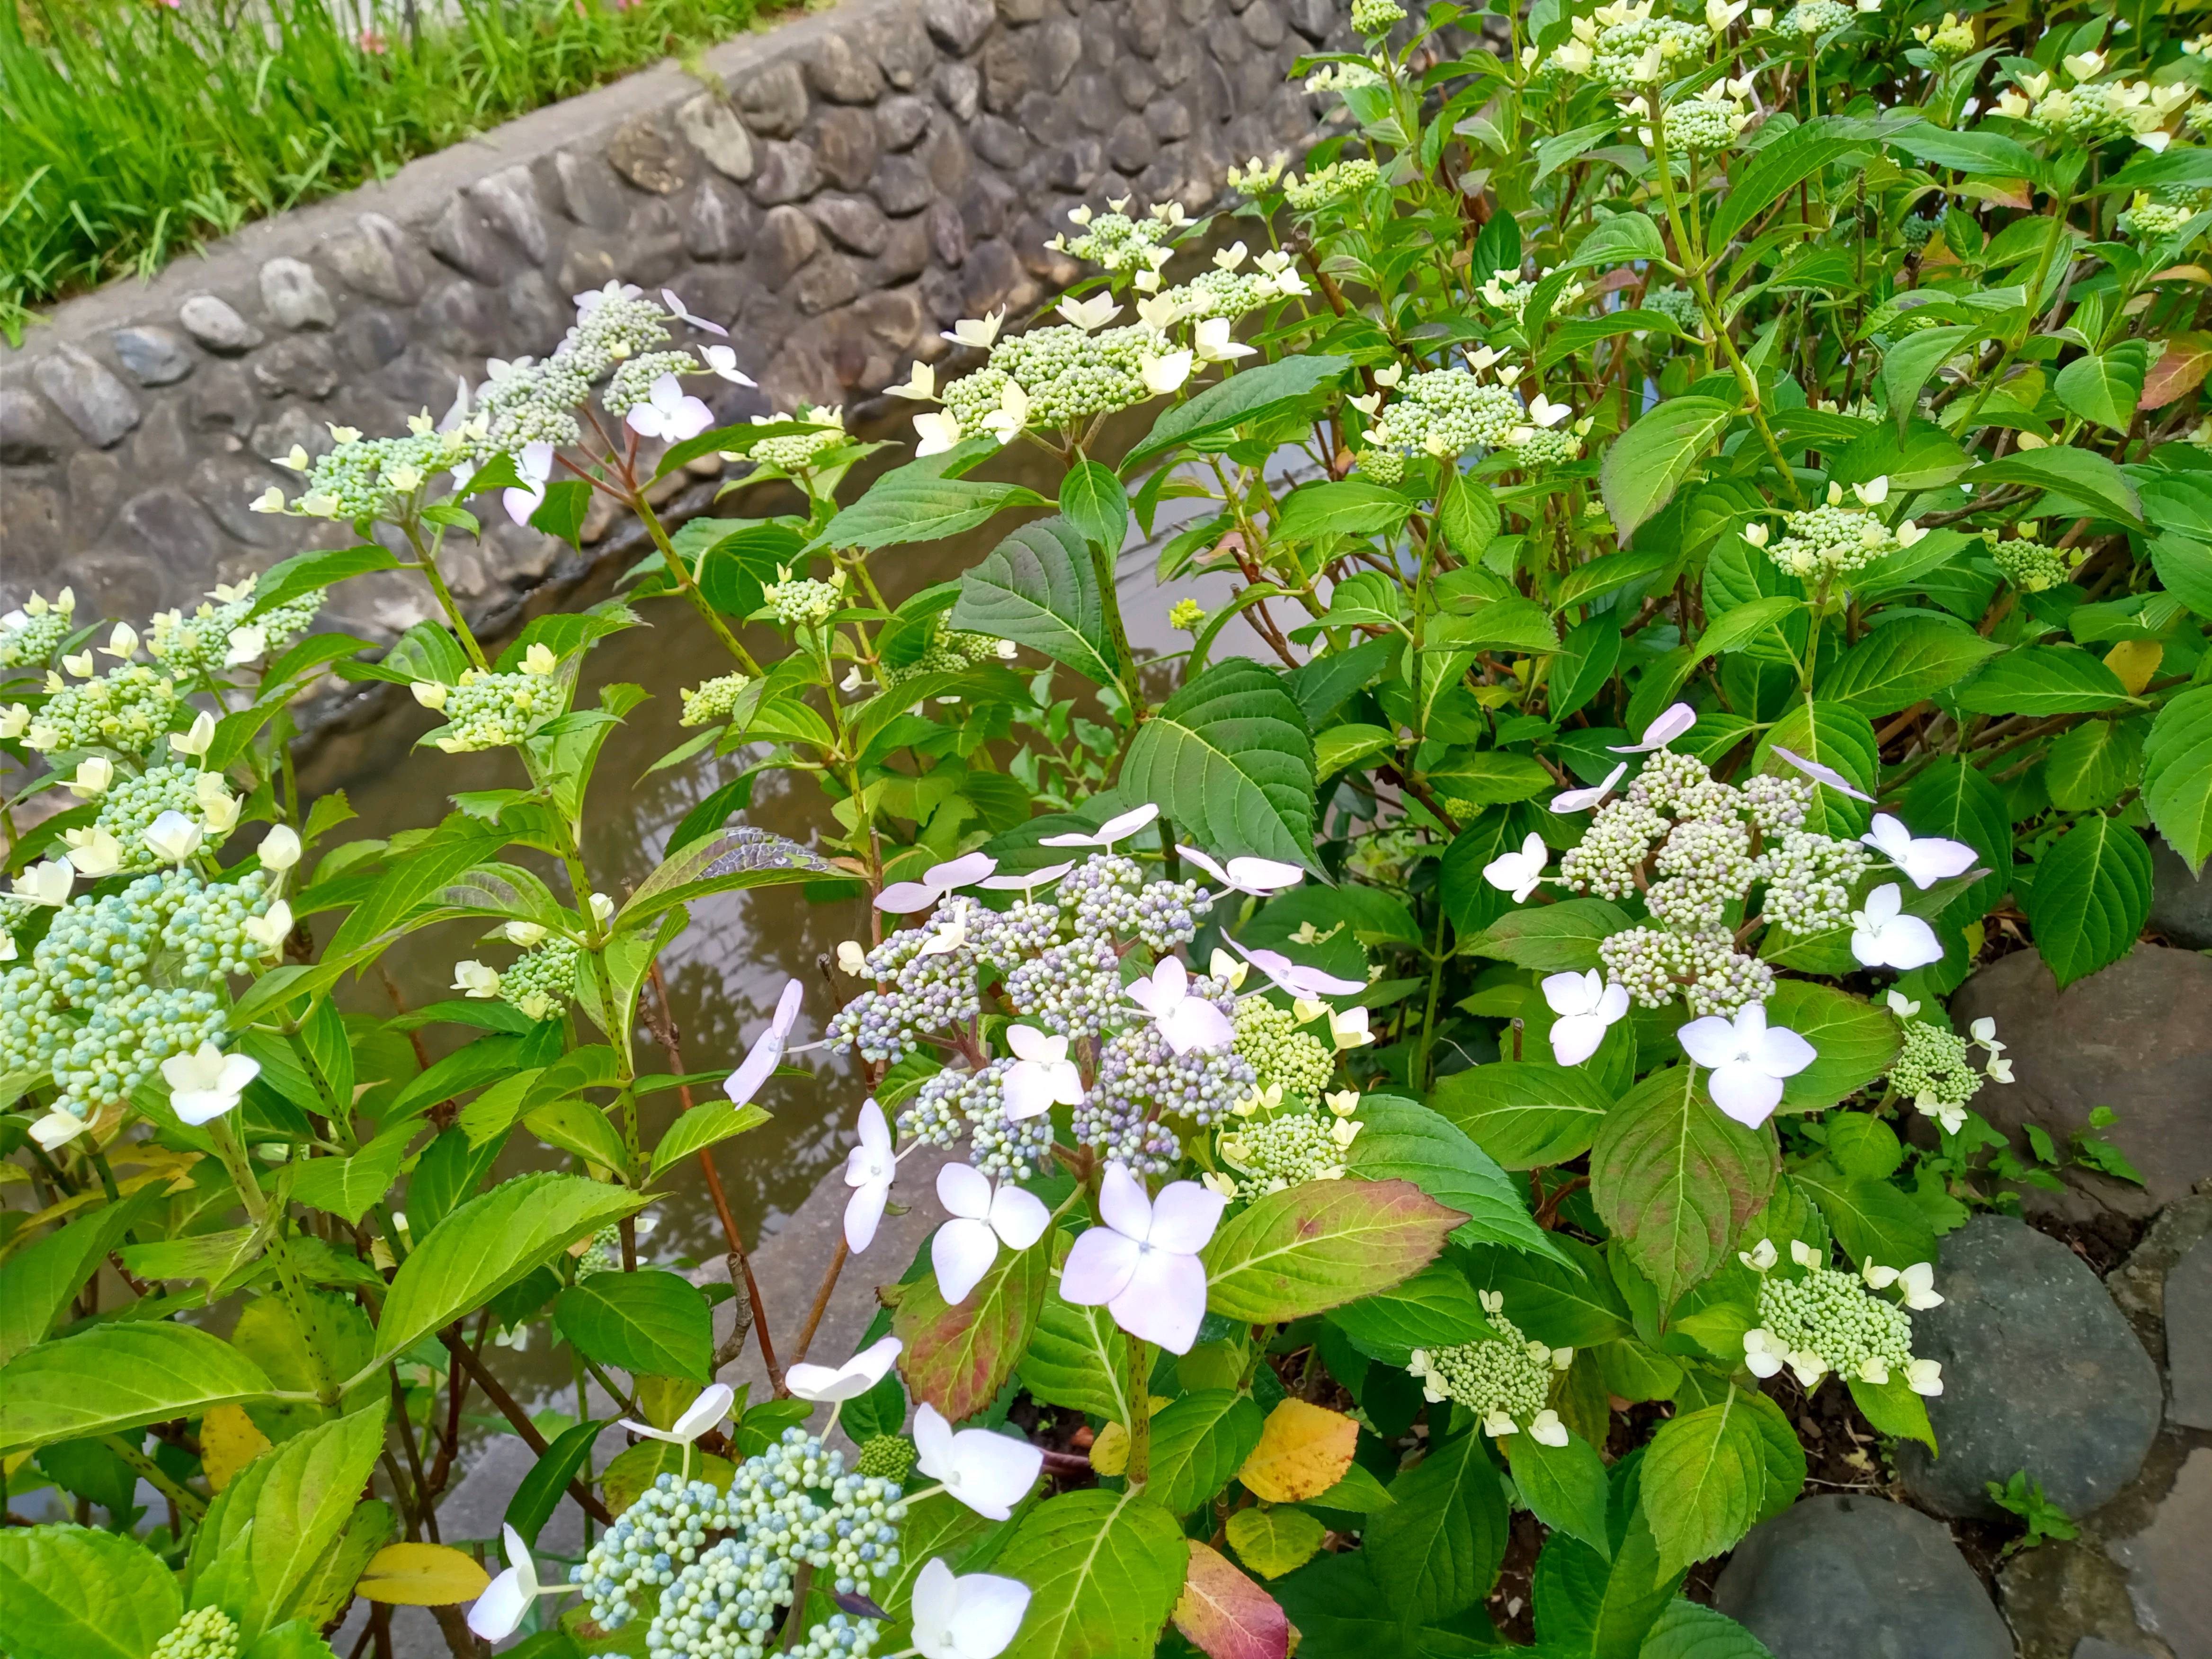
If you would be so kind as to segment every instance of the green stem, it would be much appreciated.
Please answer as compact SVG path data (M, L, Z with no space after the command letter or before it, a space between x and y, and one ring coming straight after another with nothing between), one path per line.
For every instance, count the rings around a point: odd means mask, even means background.
M205 1517L209 1502L173 1479L138 1446L133 1444L122 1436L112 1434L101 1437L101 1443L128 1464L133 1471L162 1494L184 1516L196 1521Z

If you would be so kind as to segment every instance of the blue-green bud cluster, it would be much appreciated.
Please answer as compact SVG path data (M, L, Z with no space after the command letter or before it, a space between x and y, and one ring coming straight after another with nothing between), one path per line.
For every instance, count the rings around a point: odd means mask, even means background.
M1109 853L1088 858L1062 880L1058 894L1062 912L1072 910L1071 922L1077 937L1101 933L1134 937L1159 957L1194 939L1200 918L1210 911L1211 896L1198 882L1146 882L1141 866L1126 855Z
M149 1659L236 1659L242 1647L240 1629L234 1621L220 1608L211 1606L195 1608L185 1613L175 1626L158 1639L151 1650Z
M246 627L255 600L251 594L218 605L204 601L190 617L173 610L153 617L146 645L150 656L171 674L182 678L217 672L225 666L233 632ZM270 608L249 625L261 631L264 652L273 655L305 633L313 622L325 597L323 590L317 591Z
M591 378L569 361L557 357L542 363L526 359L503 366L478 390L479 409L489 430L485 453L511 452L537 441L570 446L580 441L581 430L573 411L589 398Z
M972 1149L969 1162L987 1176L1019 1180L1048 1166L1053 1137L1050 1115L1012 1121L1005 1117L1004 1076L1014 1062L1000 1058L977 1072L957 1067L940 1071L925 1081L897 1118L901 1139L949 1147L958 1145L963 1133L969 1137Z
M531 950L499 974L499 998L534 1020L544 1020L558 1013L574 994L580 948L570 940L554 938Z
M1301 1028L1294 1013L1258 995L1245 998L1236 1006L1234 1051L1250 1066L1259 1088L1279 1087L1285 1098L1316 1102L1336 1071L1334 1050Z
M0 617L0 668L37 666L49 663L73 629L74 592L65 589L56 602L51 604L34 593L24 607Z
M80 896L59 910L27 962L0 974L0 1073L44 1071L59 1091L59 1109L88 1118L147 1080L161 1060L219 1039L225 1027L221 981L267 965L277 953L246 935L246 921L265 915L270 902L269 881L257 870L234 882L208 884L181 866L142 877L117 894Z
M1671 286L1649 290L1641 301L1641 308L1659 313L1667 317L1685 332L1695 337L1702 334L1704 325L1703 315L1694 295L1686 289Z
M1407 453L1424 452L1439 457L1455 457L1474 448L1497 448L1528 421L1521 404L1505 386L1481 383L1471 371L1456 368L1420 372L1406 377L1397 398L1380 410L1369 434L1370 446Z
M1234 1048L1175 1054L1154 1025L1146 1022L1124 1028L1102 1044L1097 1085L1073 1112L1077 1139L1143 1174L1166 1174L1182 1154L1176 1125L1186 1121L1202 1127L1220 1120L1255 1091L1258 1081L1251 1064ZM1235 1006L1227 985L1201 975L1190 981L1189 995L1206 999L1226 1014Z
M27 744L43 754L101 748L143 757L169 730L180 706L173 682L146 665L125 662L102 677L56 690L34 714L25 732Z
M157 868L165 862L146 842L143 833L165 811L175 811L195 822L204 821L207 803L200 793L202 772L189 767L172 764L155 768L137 776L118 776L100 798L95 825L112 835L122 848L121 873Z

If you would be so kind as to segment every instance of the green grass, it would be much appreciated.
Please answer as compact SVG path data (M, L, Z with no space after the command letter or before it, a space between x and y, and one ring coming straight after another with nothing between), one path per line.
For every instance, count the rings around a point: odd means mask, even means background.
M684 56L746 28L758 9L754 0L640 0L619 10L599 0L429 0L422 17L392 0L187 0L178 10L146 0L0 0L0 332L18 343L36 306L124 274L149 275L178 254L258 217L392 173L407 161L668 55Z

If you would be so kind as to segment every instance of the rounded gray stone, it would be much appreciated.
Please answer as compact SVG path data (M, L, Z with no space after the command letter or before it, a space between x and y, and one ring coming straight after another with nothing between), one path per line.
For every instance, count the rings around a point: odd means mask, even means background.
M2208 1540L2212 1540L2212 1449L2201 1446L2191 1451L2166 1495L2159 1502L2150 1523L2142 1532L2113 1546L2111 1553L2130 1572L2130 1589L2142 1629L2159 1636L2179 1659L2203 1659L2212 1653L2212 1573L2207 1573Z
M2163 1303L2170 1396L2168 1416L2177 1425L2212 1430L2212 1236L2200 1240L2168 1271L2164 1283Z
M142 414L136 398L116 375L75 344L64 343L36 365L32 375L39 388L88 441L102 448L112 447L138 424Z
M797 132L806 118L810 105L805 82L797 66L786 61L744 77L732 93L739 112L751 132L767 138L786 138Z
M362 294L398 304L410 304L421 296L425 279L409 235L393 221L380 214L365 213L359 216L352 231L329 239L320 251L343 282Z
M2212 870L2194 871L2162 836L2153 839L2154 894L2148 927L2175 945L2195 951L2212 949Z
M924 0L923 18L927 32L949 52L963 57L973 50L990 29L994 20L994 9L989 0Z
M64 442L64 434L50 406L31 392L9 387L0 389L0 463L14 465L31 465L53 459Z
M1942 1523L1904 1505L1867 1496L1831 1495L1808 1498L1751 1531L1715 1583L1714 1605L1751 1631L1781 1659L2013 1659L2012 1635Z
M813 150L803 142L766 143L758 168L750 184L756 200L766 207L801 200L812 195L820 186L821 173Z
M1936 1282L1944 1304L1913 1316L1914 1352L1941 1363L1945 1392L1926 1402L1942 1455L1933 1457L1916 1441L1899 1444L1898 1471L1913 1499L1941 1515L1992 1518L2002 1513L1988 1498L1984 1486L2024 1470L2069 1516L2081 1516L2114 1496L2139 1470L2158 1430L2164 1398L2156 1368L2095 1273L2061 1243L2010 1218L1983 1215L1948 1237L1941 1246Z
M715 170L728 178L742 181L750 177L756 164L751 138L726 101L704 92L680 106L676 112L677 125L685 138L703 155Z
M150 386L167 385L185 379L196 365L183 337L173 330L154 325L143 325L116 330L110 341L122 366L142 385Z
M247 322L234 307L214 295L203 294L189 297L179 307L179 317L185 329L204 348L223 356L238 355L260 344L265 337L260 329Z
M264 263L258 276L263 302L275 319L287 329L329 328L336 323L335 304L312 268L295 258L278 257Z

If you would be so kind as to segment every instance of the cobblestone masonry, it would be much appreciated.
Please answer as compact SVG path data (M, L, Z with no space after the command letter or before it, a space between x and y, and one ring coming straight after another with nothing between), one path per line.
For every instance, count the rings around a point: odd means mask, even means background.
M571 294L612 280L673 288L695 313L729 323L739 361L762 390L726 389L724 419L808 400L848 404L903 378L908 362L946 352L939 328L1003 305L1019 313L1077 276L1077 264L1041 246L1077 204L1123 195L1206 207L1231 162L1311 142L1318 104L1285 78L1299 54L1347 40L1344 15L1331 0L854 0L714 50L702 80L664 64L410 165L388 181L255 225L144 283L119 283L60 307L15 350L0 349L0 602L71 583L86 613L146 617L331 537L328 525L248 514L246 504L270 483L289 483L264 458L329 446L325 422L393 432L418 408L442 413L459 379L483 380L485 359L550 351L572 317ZM569 549L490 514L482 551L457 561L454 585L471 611L495 621L539 582L581 574ZM328 623L386 638L423 615L419 591L398 578L370 577L340 588ZM586 526L586 561L613 526L605 516Z

